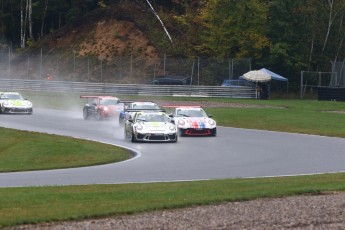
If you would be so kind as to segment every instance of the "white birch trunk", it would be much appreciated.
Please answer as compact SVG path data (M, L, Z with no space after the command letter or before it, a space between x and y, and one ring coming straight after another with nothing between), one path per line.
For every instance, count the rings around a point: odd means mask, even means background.
M29 15L28 13L29 27L29 36L32 40L33 39L32 28L32 0L28 0L29 6L28 4Z
M150 7L152 11L159 21L164 30L168 37L171 43L173 43L172 39L169 33L164 25L164 24L157 13L156 12L153 7L149 1L150 0L146 0L146 1Z
M42 16L41 25L41 31L40 36L43 36L44 34L44 29L46 14L48 7L49 0L45 0L45 4L44 11Z
M23 4L23 0L20 1L20 6L21 14L20 12L21 17L20 22L20 46L21 48L25 48L25 44L24 31L25 30L24 23L24 18L23 14L24 14Z

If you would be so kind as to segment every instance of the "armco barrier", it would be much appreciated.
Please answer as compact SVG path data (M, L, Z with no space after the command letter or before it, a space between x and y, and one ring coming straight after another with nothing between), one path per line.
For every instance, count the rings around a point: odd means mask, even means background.
M156 85L134 84L119 84L101 83L79 82L53 81L27 80L9 79L0 79L0 91L19 91L21 90L49 92L67 92L101 94L130 95L155 96L175 96L198 97L213 97L236 98L256 98L256 92L254 88L248 87L232 87L210 86L179 85Z

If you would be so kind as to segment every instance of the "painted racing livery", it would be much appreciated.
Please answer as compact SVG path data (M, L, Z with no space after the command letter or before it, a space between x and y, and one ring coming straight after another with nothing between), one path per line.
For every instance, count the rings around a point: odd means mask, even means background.
M133 112L144 111L159 111L163 110L160 107L160 106L153 102L145 101L121 101L124 103L124 107L122 111L120 112L119 117L119 125L124 125L126 121Z
M0 92L0 113L8 113L27 114L32 114L33 112L33 104L29 101L27 99L23 98L21 94L17 92Z
M173 122L173 119L163 112L153 111L143 111L139 112L135 112L131 113L130 117L126 121L124 130L125 138L129 139L133 142L177 142L178 136L176 127Z
M87 99L87 103L84 105L83 110L83 117L84 119L88 119L92 117L97 119L98 120L102 120L106 118L112 117L116 117L123 109L123 105L117 97L109 96L80 96L80 98L82 98Z
M216 121L210 117L212 116L206 114L204 110L198 106L176 106L173 111L172 116L173 117L178 130L179 136L216 136L217 134Z

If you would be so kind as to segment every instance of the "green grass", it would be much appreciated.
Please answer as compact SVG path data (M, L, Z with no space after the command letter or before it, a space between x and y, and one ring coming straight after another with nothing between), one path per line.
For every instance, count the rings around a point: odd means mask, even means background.
M305 194L320 194L330 191L345 191L345 173L291 177L246 179L231 179L188 182L105 185L65 186L10 188L0 188L0 227L29 223L33 223L63 220L75 220L87 218L137 213L155 210L178 208L196 205L205 205L226 202L250 200L260 198L281 197ZM323 102L312 100L269 100L194 98L173 98L169 97L159 98L153 97L148 100L188 100L199 101L226 102L243 106L239 108L206 108L207 112L213 115L218 125L236 127L313 134L340 137L345 137L345 113L328 112L332 111L345 112L344 102ZM44 158L43 152L50 152L49 157L63 163L68 163L66 151L73 149L83 148L76 158L94 151L95 142L88 147L84 147L91 142L78 140L79 143L74 143L74 139L59 137L61 140L56 143L47 135L4 129L0 129L0 137L6 135L6 140L0 138L0 168L5 168L9 171L13 170L22 160L24 147L27 151L29 146L33 155L23 165L37 164L43 166L49 163L49 159L38 162L34 154L38 154ZM78 95L73 94L57 96L51 93L44 93L44 100L41 93L33 93L27 96L23 93L28 98L33 101L35 106L65 109L82 108L84 101L80 100ZM99 144L97 151L102 148L108 149L103 144ZM16 161L16 163L1 163L5 160L9 161ZM6 157L2 159L2 153L6 153ZM130 100L138 97L129 97ZM113 151L114 147L108 147ZM242 105L252 105L247 107Z
M104 217L113 215L130 214L163 209L183 208L188 206L216 204L224 202L243 201L259 198L281 197L305 194L321 194L328 191L345 191L345 173L340 174L332 174L296 177L247 179L235 179L189 182L155 183L141 184L101 185L75 186L51 187L7 188L0 189L0 227L21 224L63 220L74 220L93 217Z
M289 132L339 137L345 137L345 112L344 114L332 112L326 112L322 110L312 110L292 107L290 108L209 108L205 110L214 117L213 118L217 121L217 125L222 126L267 130Z
M96 142L54 135L49 135L26 131L21 131L10 129L0 128L0 156L0 172L7 172L51 169L77 167L110 163L122 161L133 157L132 153L125 149L111 145L103 144Z

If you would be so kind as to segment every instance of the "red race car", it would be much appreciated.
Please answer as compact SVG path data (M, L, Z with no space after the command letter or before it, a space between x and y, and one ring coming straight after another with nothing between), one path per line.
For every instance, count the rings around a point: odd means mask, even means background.
M87 102L84 106L83 111L83 115L84 119L88 119L92 117L98 120L101 120L106 118L118 116L121 110L122 112L123 108L123 103L120 103L120 101L117 97L109 96L80 96L80 98L83 98L87 99Z

